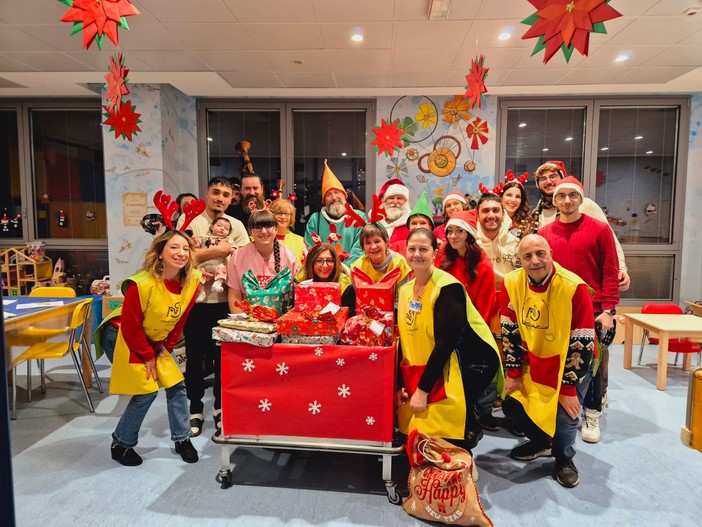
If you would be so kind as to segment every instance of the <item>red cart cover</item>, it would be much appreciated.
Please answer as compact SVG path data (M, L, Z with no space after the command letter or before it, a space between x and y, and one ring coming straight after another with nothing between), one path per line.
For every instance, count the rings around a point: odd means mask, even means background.
M267 349L246 344L222 342L222 422L224 435L263 436L288 436L306 438L324 438L382 442L392 442L394 418L395 351L393 347L365 347L329 345L311 346L276 344Z

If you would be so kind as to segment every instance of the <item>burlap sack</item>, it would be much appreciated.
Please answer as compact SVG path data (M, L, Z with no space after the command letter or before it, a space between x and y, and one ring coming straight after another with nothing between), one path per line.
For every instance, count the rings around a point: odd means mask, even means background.
M473 474L473 460L468 452L440 438L431 438L414 430L409 434L406 447L411 466L408 484L410 494L402 508L411 515L424 520L435 521L451 525L489 527L494 526L482 507Z

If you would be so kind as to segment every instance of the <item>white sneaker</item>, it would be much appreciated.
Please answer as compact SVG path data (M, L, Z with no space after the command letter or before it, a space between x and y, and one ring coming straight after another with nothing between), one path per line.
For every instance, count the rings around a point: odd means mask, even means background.
M599 426L599 418L602 413L595 410L585 409L585 415L583 421L581 432L582 440L589 443L595 443L599 442L601 438L601 434Z

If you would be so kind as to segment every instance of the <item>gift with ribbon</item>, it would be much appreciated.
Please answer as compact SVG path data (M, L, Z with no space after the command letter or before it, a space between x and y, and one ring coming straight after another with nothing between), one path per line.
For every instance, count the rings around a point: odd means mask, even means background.
M354 267L351 273L352 281L355 287L357 311L360 313L363 307L368 306L375 307L384 312L392 312L394 307L395 287L401 273L401 268L395 268L386 274L376 283L364 272L360 268Z
M276 309L279 314L287 312L292 304L293 278L290 267L285 267L278 273L263 287L252 270L246 271L242 276L242 285L245 297L253 310L254 306L262 306Z
M282 315L277 322L277 332L282 335L326 336L334 336L338 338L343 329L349 313L348 307L340 307L333 314L331 311L321 312L318 310L301 312L296 309Z

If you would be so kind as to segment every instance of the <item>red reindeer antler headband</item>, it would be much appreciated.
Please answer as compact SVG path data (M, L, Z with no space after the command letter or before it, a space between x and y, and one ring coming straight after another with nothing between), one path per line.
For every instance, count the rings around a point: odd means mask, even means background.
M348 228L352 226L357 227L363 227L369 222L372 223L377 223L386 217L386 212L381 200L375 193L372 197L373 201L373 205L370 213L368 222L361 216L358 214L348 202L344 205L347 213L344 222L346 227Z
M255 200L250 201L248 206L249 206L250 213L253 214L256 212L264 211L268 211L272 203L273 202L269 199L264 201L264 205L262 209L258 209Z
M173 230L173 215L178 209L178 204L171 200L171 196L159 189L154 196L154 204L161 214L165 224L169 229ZM206 206L204 199L194 200L184 206L183 210L185 217L185 221L179 230L185 231L194 218L200 215L205 210Z

